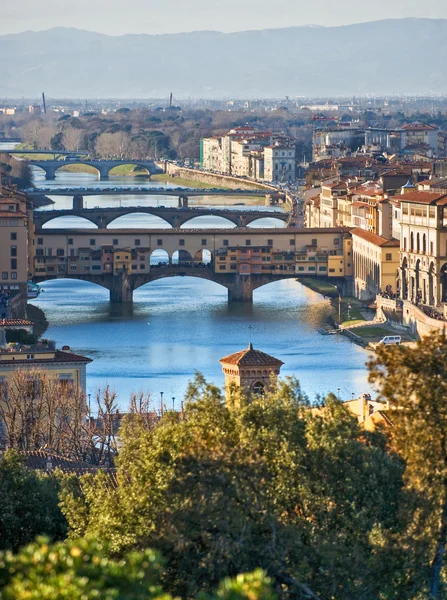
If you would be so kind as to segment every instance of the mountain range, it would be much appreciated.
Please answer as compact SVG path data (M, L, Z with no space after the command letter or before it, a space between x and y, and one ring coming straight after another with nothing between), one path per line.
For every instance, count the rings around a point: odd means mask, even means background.
M110 36L71 28L60 28L0 36L0 97L38 97L43 90L51 98L164 98L172 91L175 97L217 98L228 97L338 96L376 94L392 95L413 94L447 94L447 19L394 19L337 27L321 27L309 26L226 33L203 31L179 34Z

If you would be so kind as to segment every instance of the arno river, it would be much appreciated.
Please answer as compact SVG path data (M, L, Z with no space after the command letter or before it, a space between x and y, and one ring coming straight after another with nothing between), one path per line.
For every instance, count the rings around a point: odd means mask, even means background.
M282 375L296 375L311 399L332 391L347 399L370 389L364 364L368 357L367 352L341 336L321 336L316 329L324 323L330 306L325 299L292 280L274 283L255 291L253 306L227 305L227 290L212 282L188 277L158 280L135 291L133 307L111 305L108 300L108 291L96 285L76 280L54 280L42 284L43 293L31 302L43 310L50 324L44 336L56 340L58 345L70 345L73 351L95 359L88 367L88 392L94 395L97 389L109 384L118 393L120 406L125 410L130 392L144 390L150 391L157 408L163 391L165 404L171 408L173 397L177 408L195 369L201 372L211 381L223 386L223 377L218 359L247 346L251 334L255 347L275 356L283 361ZM55 181L45 181L41 173L35 171L35 184L44 187L92 186L101 187L162 186L142 179L120 177L100 182L92 175L59 173ZM175 205L177 201L160 193L160 197L95 196L86 198L87 207L122 205ZM111 227L161 227L158 218L147 215L130 215L117 220ZM215 217L204 217L189 226L227 226L227 222ZM64 219L47 226L79 226L80 221ZM72 198L54 198L57 208L70 207ZM282 227L282 222L265 220L264 225Z

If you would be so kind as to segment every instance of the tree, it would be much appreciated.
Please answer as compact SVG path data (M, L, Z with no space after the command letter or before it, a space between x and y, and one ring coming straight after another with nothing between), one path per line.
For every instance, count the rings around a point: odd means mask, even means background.
M59 499L58 494L59 486L58 479L53 475L42 475L25 467L22 458L13 451L9 449L0 460L0 550L11 549L16 550L24 544L30 543L38 535L48 535L52 540L64 538L66 531L66 522L58 506Z
M0 595L3 600L59 600L64 597L73 600L110 600L114 599L127 600L173 600L171 596L165 593L159 583L163 564L158 554L150 550L126 553L122 560L110 558L107 545L90 539L84 539L49 545L48 540L41 538L34 544L28 546L15 556L10 553L0 554ZM274 600L269 580L260 570L249 574L240 575L233 580L227 579L222 582L216 592L202 596L202 600Z
M390 405L390 418L393 424L392 446L404 459L406 464L405 477L407 488L417 493L419 501L410 532L416 562L413 566L413 578L419 583L418 588L424 590L430 600L443 597L447 590L443 575L447 538L447 343L444 335L433 334L417 342L414 347L402 346L389 347L378 346L375 359L369 364L371 381L377 384L381 395Z
M63 131L63 135L62 140L64 146L66 150L78 151L81 146L81 142L84 136L84 133L82 129L71 127L73 126L66 126Z
M153 547L166 557L165 585L171 593L189 597L218 584L222 577L262 567L272 579L275 588L299 598L312 597L312 592L326 598L378 597L380 588L379 568L386 568L388 558L377 542L382 532L398 527L397 514L401 496L403 464L401 460L387 452L384 436L368 436L336 398L330 397L317 415L311 409L296 380L282 382L268 394L249 403L244 397L232 408L224 405L220 391L198 375L188 390L183 414L167 412L155 428L144 428L136 418L123 424L115 488L110 485L105 474L83 478L78 486L62 489L61 505L74 537L89 535L109 541L112 551L120 554L134 548Z

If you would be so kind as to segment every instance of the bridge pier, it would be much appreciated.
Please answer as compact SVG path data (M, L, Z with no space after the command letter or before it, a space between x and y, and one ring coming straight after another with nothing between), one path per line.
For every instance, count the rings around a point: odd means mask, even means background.
M127 272L122 272L117 274L113 275L112 280L112 286L110 290L110 301L118 303L129 303L133 302L133 289L130 282Z
M228 290L228 302L238 302L253 303L253 283L250 276L243 276L236 274L231 284L227 286Z
M73 196L73 205L72 203L73 210L82 210L84 207L83 200L83 196L81 195L77 195Z
M45 174L45 179L48 180L54 180L56 176L56 168L51 166L48 166L44 168Z

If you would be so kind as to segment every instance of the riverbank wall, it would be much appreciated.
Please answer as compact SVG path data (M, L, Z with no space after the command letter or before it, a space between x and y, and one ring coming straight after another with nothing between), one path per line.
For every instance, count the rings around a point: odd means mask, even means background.
M443 333L447 328L447 322L442 320L434 319L425 314L421 309L407 300L393 299L389 299L377 296L376 300L377 310L377 315L383 316L394 328L410 330L413 336L421 338L433 332Z
M287 210L291 210L294 206L294 200L292 196L284 192L282 192L275 186L265 183L260 183L229 175L218 174L187 167L182 167L167 161L155 163L170 177L190 180L215 186L220 186L231 189L238 189L257 190L271 192L272 197L279 196L280 198L279 202L270 202L273 203L278 203L284 206Z

